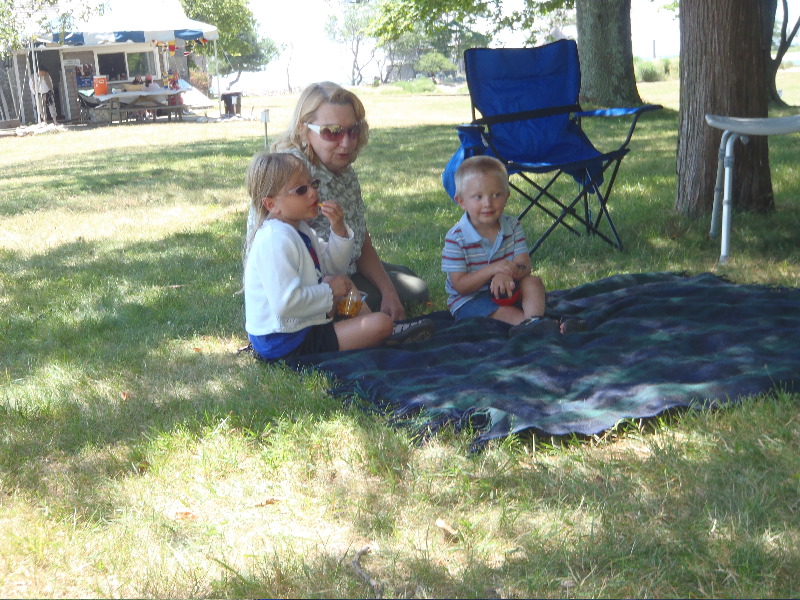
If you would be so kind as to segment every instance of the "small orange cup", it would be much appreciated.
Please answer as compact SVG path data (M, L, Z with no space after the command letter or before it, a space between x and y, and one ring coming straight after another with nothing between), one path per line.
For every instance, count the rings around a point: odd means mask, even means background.
M337 314L346 317L354 317L359 314L368 294L355 290L351 290L347 296L339 297L334 299Z

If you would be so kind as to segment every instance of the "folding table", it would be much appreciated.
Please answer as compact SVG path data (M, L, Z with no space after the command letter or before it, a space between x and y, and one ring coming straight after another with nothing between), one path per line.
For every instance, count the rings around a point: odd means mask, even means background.
M720 264L725 264L729 256L730 246L731 218L734 154L734 146L737 139L746 144L749 136L762 135L760 136L779 135L800 132L800 115L784 117L752 118L726 117L707 113L704 118L711 127L723 130L719 151L717 175L709 236L713 238L718 234L719 224L720 208L722 212L722 227ZM720 207L720 196L723 192L722 202Z

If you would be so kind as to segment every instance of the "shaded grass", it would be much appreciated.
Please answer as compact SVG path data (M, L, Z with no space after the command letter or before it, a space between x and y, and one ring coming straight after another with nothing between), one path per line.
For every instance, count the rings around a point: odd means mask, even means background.
M374 595L349 565L356 551L370 543L374 550L361 558L362 567L383 585L385 596L489 597L792 596L798 595L800 459L796 396L777 392L727 408L700 412L674 411L648 421L623 423L601 438L515 436L492 444L478 456L466 456L471 433L446 430L419 448L407 432L328 396L324 377L256 363L235 351L243 344L240 252L246 213L243 177L246 162L264 143L259 121L203 125L190 123L132 125L61 134L56 144L33 138L0 139L0 514L0 595L10 597L357 597ZM623 167L612 209L626 248L619 254L598 241L557 232L533 257L549 289L569 287L615 273L663 270L714 271L738 281L798 285L796 135L769 140L777 213L734 216L733 259L723 268L716 265L719 243L707 239L708 221L684 219L673 212L677 112L668 110L645 116ZM383 259L410 265L431 284L431 311L445 306L438 258L446 231L460 215L439 184L441 170L457 144L452 125L468 118L466 97L409 97L363 92L373 126L372 141L357 164L369 210L371 233ZM246 99L245 110L270 104L273 131L287 121L294 98ZM447 539L434 523L440 517L460 531L457 540ZM620 135L625 125L615 122L606 137ZM529 235L544 222L532 216Z

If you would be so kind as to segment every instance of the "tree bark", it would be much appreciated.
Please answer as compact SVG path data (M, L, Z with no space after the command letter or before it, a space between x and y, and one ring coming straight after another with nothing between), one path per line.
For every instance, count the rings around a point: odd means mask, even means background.
M630 10L632 0L576 0L576 16L578 36L578 48L581 65L581 101L601 106L623 106L638 105L642 103L636 86L633 62Z
M676 211L689 216L699 216L710 211L713 199L721 131L707 126L704 114L715 114L727 116L763 118L768 116L766 88L766 62L761 59L765 51L759 3L751 0L685 0L681 2L680 39L681 46L679 138L677 152L677 176ZM748 144L737 143L735 154L734 180L735 186L733 198L736 207L745 210L767 211L774 208L766 136L751 136Z

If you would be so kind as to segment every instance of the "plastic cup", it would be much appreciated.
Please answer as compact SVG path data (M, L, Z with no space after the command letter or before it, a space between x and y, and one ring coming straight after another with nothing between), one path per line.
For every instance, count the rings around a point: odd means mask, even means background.
M359 314L368 294L355 290L351 290L347 296L339 297L335 298L336 311L338 315L349 317L354 317Z

